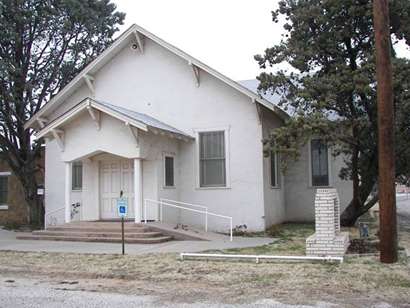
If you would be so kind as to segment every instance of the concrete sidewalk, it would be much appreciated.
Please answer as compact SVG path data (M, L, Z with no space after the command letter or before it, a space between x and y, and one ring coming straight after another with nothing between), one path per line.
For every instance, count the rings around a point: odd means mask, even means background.
M126 244L125 250L127 254L165 253L172 252L176 253L183 252L198 252L208 250L215 250L231 248L241 248L258 246L268 244L275 240L271 238L255 237L235 237L231 243L229 237L216 234L212 234L212 240L204 241L173 241L157 244ZM110 254L117 254L121 253L121 244L117 243L100 243L72 242L54 241L32 240L17 240L15 236L19 233L0 229L0 250L26 251L41 252L54 252L77 253Z

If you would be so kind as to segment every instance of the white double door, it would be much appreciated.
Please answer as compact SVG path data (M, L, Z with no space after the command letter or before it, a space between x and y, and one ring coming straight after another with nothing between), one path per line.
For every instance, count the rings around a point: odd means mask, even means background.
M100 161L100 219L119 219L117 211L117 200L120 196L120 192L123 191L123 198L126 198L128 202L128 213L127 218L134 218L134 169L133 160L113 160L109 161Z

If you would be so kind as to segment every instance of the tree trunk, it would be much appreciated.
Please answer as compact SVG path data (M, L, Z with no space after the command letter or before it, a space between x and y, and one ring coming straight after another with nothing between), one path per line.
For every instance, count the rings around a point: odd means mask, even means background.
M44 211L42 202L37 194L37 181L33 175L33 180L26 183L25 188L25 199L27 203L28 209L28 223L34 227L42 227L44 222L43 215Z
M348 227L353 226L356 222L358 218L362 215L362 206L364 206L357 203L359 202L355 202L355 199L352 199L352 200L343 212L340 218L341 226Z
M354 205L353 199L348 206L341 215L341 226L349 227L354 225L359 217L366 213L370 209L378 202L378 195L376 195L369 201L365 204L362 204L358 206Z
M28 224L34 227L42 227L44 220L44 211L42 199L37 193L38 184L37 177L38 173L42 171L37 168L34 161L29 164L25 166L18 170L14 171L23 188L24 197L27 204L27 220Z
M378 199L378 195L375 196L370 200L366 203L366 199L367 200L375 185L376 181L374 175L369 174L365 177L364 177L360 185L358 185L357 190L358 195L355 199L354 196L349 204L342 213L340 218L341 222L341 226L349 227L354 225L359 217L366 213L367 211L377 203ZM361 200L365 200L364 202Z

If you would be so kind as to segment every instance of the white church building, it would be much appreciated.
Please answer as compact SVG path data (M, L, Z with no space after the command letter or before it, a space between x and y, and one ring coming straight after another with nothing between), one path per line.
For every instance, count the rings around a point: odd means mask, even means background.
M351 182L339 179L338 174L343 164L342 159L333 157L326 144L314 138L302 151L301 159L291 164L285 174L281 173L278 156L264 157L262 140L274 129L284 124L289 115L242 83L234 81L137 25L133 25L46 104L27 122L26 127L36 130L36 138L45 138L45 197L46 217L53 213L61 223L77 220L93 221L118 219L116 201L122 191L129 204L128 217L137 221L161 219L165 222L181 221L186 224L199 225L204 219L196 212L167 207L160 214L157 201L165 199L208 207L207 211L232 217L234 226L246 224L249 230L262 230L274 224L286 221L312 221L314 217L314 194L317 187L335 187L339 192L342 209L351 199ZM226 221L217 217L209 217L209 228L215 230L226 228ZM73 204L79 204L77 213L73 216Z

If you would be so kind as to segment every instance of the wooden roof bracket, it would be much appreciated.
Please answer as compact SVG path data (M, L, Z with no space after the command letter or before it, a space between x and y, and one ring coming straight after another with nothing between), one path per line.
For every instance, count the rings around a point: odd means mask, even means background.
M94 82L94 78L91 76L87 74L85 76L84 74L84 79L92 95L92 97L95 97L95 91Z
M37 119L38 125L39 123L40 128L44 128L46 125L48 121L47 119L42 117L38 117Z
M101 112L98 110L93 109L91 105L89 105L86 107L91 118L94 122L97 128L97 130L100 130L101 128Z
M54 137L55 138L58 145L61 151L64 152L65 145L64 142L64 131L59 129L55 129L57 128L53 129L52 128L51 132Z
M125 122L125 124L129 129L132 135L135 140L136 144L137 149L138 148L140 147L140 143L138 129L135 130L130 124L129 122Z
M138 48L140 51L142 55L144 53L144 49L143 42L142 38L139 32L138 31L134 31L134 33L137 45L138 45Z
M188 65L191 66L193 74L196 84L197 87L201 86L200 85L200 69L191 62L189 60Z
M262 125L262 114L261 105L258 103L257 103L256 99L253 98L252 101L252 103L254 103L256 107L257 112L259 121L259 124Z

